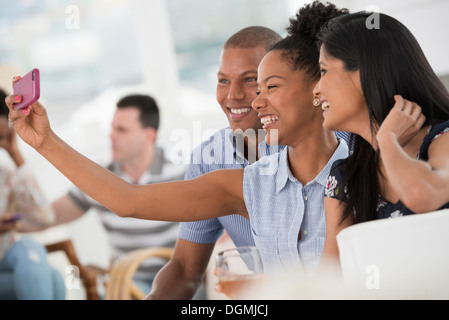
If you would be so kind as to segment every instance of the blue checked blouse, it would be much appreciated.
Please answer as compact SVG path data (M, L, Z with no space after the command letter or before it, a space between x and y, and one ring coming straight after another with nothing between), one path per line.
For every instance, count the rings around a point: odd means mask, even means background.
M313 275L318 268L324 246L325 238L324 192L327 179L334 161L348 157L348 148L346 142L340 139L339 145L328 163L318 175L304 186L291 173L288 162L288 148L284 149L281 153L269 156L245 168L243 190L245 203L250 217L251 231L262 258L265 273L275 275L281 272L293 270L296 274ZM298 236L301 231L301 239L298 243Z

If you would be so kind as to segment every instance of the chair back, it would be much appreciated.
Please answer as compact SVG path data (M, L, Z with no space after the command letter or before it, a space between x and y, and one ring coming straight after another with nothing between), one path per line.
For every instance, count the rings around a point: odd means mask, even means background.
M340 262L345 283L358 289L367 290L376 294L381 298L427 298L432 299L449 298L449 209L434 212L373 221L357 224L344 229L337 235L337 239L340 256Z

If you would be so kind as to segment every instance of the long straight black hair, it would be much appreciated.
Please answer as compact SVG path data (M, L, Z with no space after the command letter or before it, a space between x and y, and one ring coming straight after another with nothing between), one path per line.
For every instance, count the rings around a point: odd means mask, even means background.
M449 119L449 93L432 69L416 39L404 25L395 19L385 14L362 11L334 18L323 28L318 36L318 46L323 46L327 54L342 61L345 69L349 71L359 70L362 89L369 110L371 131L373 132L376 125L381 125L395 103L394 95L399 95L418 104L426 118L426 124L433 125ZM378 176L379 172L379 151L374 150L369 142L357 135L353 135L352 140L353 153L344 164L345 179L344 184L348 195L342 220L355 212L355 223L376 219L376 210L380 190ZM374 19L378 19L376 29L366 23Z

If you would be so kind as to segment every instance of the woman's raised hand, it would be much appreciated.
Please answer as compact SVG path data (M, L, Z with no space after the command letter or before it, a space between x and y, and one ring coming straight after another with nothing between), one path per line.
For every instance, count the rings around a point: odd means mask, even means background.
M426 119L419 105L405 99L399 95L394 95L395 104L381 125L377 133L377 139L379 140L386 135L393 135L394 137L402 147L408 143L420 130L424 124Z
M45 141L46 138L50 135L51 131L49 120L45 109L38 101L25 109L14 110L14 104L21 102L22 98L20 95L11 95L4 99L10 111L9 119L12 124L15 131L21 138L24 141L36 150L40 148ZM14 77L13 84L18 81L21 77Z

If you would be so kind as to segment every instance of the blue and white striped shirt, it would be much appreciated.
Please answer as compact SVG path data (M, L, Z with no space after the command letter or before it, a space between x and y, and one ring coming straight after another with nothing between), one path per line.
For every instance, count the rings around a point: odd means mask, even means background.
M227 127L219 131L209 139L194 149L191 156L190 163L185 176L186 180L195 178L206 173L221 169L241 169L246 167L249 163L245 158L239 144L234 140L231 128ZM179 238L196 243L206 244L215 243L222 234L225 229L236 246L255 245L251 230L250 224L248 220L239 215L231 215L202 221L181 223L179 233ZM285 147L269 146L264 142L258 144L259 158L277 153ZM349 141L349 133L343 132L336 132L336 137Z
M284 149L281 153L266 157L245 168L244 173L243 191L245 203L249 215L253 237L261 255L265 273L273 275L290 270L305 275L313 275L318 268L324 246L325 236L324 194L325 186L333 161L348 157L348 148L346 142L341 139L339 145L330 160L318 175L304 186L291 173L288 161L288 148ZM301 240L298 242L298 236L301 231Z

